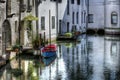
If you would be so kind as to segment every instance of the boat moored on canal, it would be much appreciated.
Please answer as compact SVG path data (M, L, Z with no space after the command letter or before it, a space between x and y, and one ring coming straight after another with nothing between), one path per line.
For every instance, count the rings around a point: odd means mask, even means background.
M51 57L56 55L57 47L55 44L50 44L46 46L41 49L42 53L41 55L46 58Z
M57 56L55 54L55 56L48 58L42 58L41 63L45 65L45 66L49 66L52 62L53 63Z

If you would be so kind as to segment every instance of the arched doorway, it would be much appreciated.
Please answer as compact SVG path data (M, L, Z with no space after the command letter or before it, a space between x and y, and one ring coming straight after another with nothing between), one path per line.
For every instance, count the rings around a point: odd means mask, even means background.
M11 45L11 31L10 24L8 20L6 20L3 22L2 29L2 53L5 53L6 48Z

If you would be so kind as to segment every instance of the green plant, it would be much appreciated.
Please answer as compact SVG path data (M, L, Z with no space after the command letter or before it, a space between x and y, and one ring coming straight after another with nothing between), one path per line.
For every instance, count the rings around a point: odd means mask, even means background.
M20 49L20 45L14 45L12 48L13 50L18 49Z
M34 50L35 48L36 50L39 46L39 39L34 39L32 42Z
M18 77L22 75L23 73L23 71L21 69L17 68L18 69L14 69L10 72L16 77Z
M68 37L72 37L72 33L65 33L65 36Z
M13 46L12 45L12 50L16 52L17 52L22 49L22 46L18 44L17 44Z

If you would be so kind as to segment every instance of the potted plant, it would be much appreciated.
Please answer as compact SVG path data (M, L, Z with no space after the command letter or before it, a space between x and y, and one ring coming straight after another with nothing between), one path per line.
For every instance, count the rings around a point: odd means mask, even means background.
M22 75L23 74L23 70L18 68L14 69L12 69L11 72L15 77L18 77Z
M21 45L17 44L12 47L13 51L17 52L23 47Z
M38 39L34 39L32 42L33 46L34 49L38 49L39 47L39 40Z

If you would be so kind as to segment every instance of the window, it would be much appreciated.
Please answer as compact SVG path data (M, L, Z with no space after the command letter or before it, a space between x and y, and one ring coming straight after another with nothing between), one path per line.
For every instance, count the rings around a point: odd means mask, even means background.
M86 12L84 12L84 24L86 21Z
M72 14L72 22L74 25L74 11Z
M111 43L111 55L116 55L117 53L117 44L115 43Z
M21 4L24 4L24 0L21 0Z
M11 0L7 0L6 5L6 14L7 16L11 14Z
M58 1L60 3L63 1L61 0L49 0L52 1Z
M28 3L27 8L27 12L31 12L32 10L32 1L30 0L28 0L28 1L27 5Z
M28 8L30 4L30 0L28 0Z
M55 29L55 16L52 16L52 29Z
M63 2L61 1L63 0L58 0L59 3Z
M80 0L77 0L77 4L80 5Z
M67 15L69 15L69 0L67 2Z
M15 32L17 32L17 25L18 27L17 21L15 21Z
M71 4L74 4L74 0L71 0Z
M83 23L83 12L81 12L81 23Z
M41 30L45 30L45 17L41 17Z
M116 12L112 12L111 17L111 24L117 24L118 22L118 16Z
M93 23L93 14L88 14L88 21L89 23Z
M77 12L76 15L76 23L79 24L79 12Z
M69 22L67 22L67 32L69 32Z
M32 6L34 6L35 2L34 1L36 0L32 0Z

